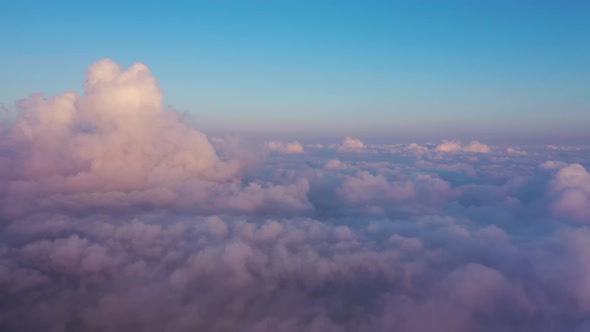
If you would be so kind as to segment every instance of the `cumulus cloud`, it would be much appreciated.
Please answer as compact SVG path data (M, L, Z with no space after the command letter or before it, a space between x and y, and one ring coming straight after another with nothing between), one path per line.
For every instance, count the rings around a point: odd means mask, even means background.
M573 163L575 164L563 165L559 167L551 183L550 192L555 198L552 208L556 215L567 217L579 223L590 223L590 174L581 164Z
M338 170L346 168L346 164L337 159L331 159L324 164L324 167L325 169Z
M467 145L449 140L438 145L368 145L349 136L336 147L303 155L289 153L304 150L300 143L267 142L266 147L275 152L264 156L244 148L236 138L211 139L186 123L173 111L162 106L163 95L148 67L138 63L126 69L107 59L90 66L83 92L46 97L36 94L20 102L16 118L3 124L0 155L0 330L5 331L305 331L563 331L586 331L590 326L590 230L587 226L590 191L589 156L585 150L518 149L524 153L492 153L488 146L475 141Z
M574 145L550 145L545 145L545 149L550 150L570 151L575 151L588 150L590 147L586 146Z
M2 216L17 216L35 207L42 211L65 208L78 211L108 207L121 208L140 205L154 207L176 205L218 209L257 210L273 205L266 199L274 197L270 192L281 192L286 200L292 189L262 182L241 183L242 158L220 157L205 135L184 123L177 113L162 106L163 94L147 66L137 63L126 69L107 58L94 64L87 70L84 92L80 94L69 92L52 97L34 95L19 102L19 115L14 124L5 134L1 143L0 168L4 185L3 192L6 197L2 202ZM303 203L284 206L302 207Z
M470 144L463 146L459 141L447 140L435 147L436 151L447 152L460 152L483 153L489 153L490 149L488 145L475 141L468 143Z
M456 141L444 141L444 142L437 146L436 149L437 151L448 152L455 152L460 151L462 150L462 146L460 142Z
M522 151L522 150L510 147L508 147L507 149L506 147L506 152L510 154L521 155L526 155L527 153L526 151Z
M424 153L429 151L430 149L424 146L420 145L416 143L411 143L405 148L408 150L413 151L419 153Z
M288 154L297 154L304 153L304 148L302 144L298 142L285 143L278 141L269 141L264 144L267 149L274 152Z
M555 235L549 243L530 249L511 244L495 249L470 236L467 225L451 219L423 219L400 224L398 230L390 228L397 225L380 224L373 230L386 236L377 237L347 226L334 226L312 219L249 221L215 218L182 218L141 215L130 222L99 216L84 221L70 220L68 231L76 234L53 239L32 239L1 254L0 280L12 287L4 289L3 301L15 301L1 315L4 329L27 330L43 327L52 330L75 328L79 330L126 330L156 331L168 328L180 331L199 329L212 330L280 331L309 330L380 330L426 331L436 326L457 331L487 330L491 321L480 317L481 313L491 317L492 328L518 331L572 314L568 306L582 311L574 316L580 319L588 306L584 267L576 263L587 258L583 245L589 237L586 229ZM540 273L532 276L513 274L521 260L530 261ZM565 269L569 283L563 283L556 273L541 273L559 267ZM475 255L458 255L460 251L482 253ZM76 282L59 283L62 278ZM550 304L543 302L544 297L552 299ZM29 319L18 319L24 312ZM412 225L421 232L411 231ZM571 295L575 302L569 305Z
M483 153L489 153L490 149L488 145L481 143L477 141L473 141L463 148L464 152Z
M332 146L335 148L339 151L344 152L358 152L363 150L366 148L366 144L361 140L357 138L349 137L351 136L346 136L343 141L342 144Z
M126 70L107 58L94 64L87 71L83 94L65 93L48 98L36 94L18 103L22 114L4 141L4 148L14 153L11 159L3 158L4 169L12 169L11 179L39 179L62 176L68 187L83 191L101 187L105 190L134 190L189 178L197 178L214 181L225 181L236 176L239 169L237 164L220 160L205 135L182 123L177 114L162 107L163 94L148 68L142 64L135 64Z

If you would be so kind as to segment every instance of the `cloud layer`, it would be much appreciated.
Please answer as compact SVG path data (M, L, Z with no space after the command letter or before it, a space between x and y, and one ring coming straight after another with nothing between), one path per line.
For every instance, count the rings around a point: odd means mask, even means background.
M163 95L148 67L138 63L126 69L106 58L88 68L83 94L65 93L52 97L34 95L18 103L18 116L2 125L0 150L0 331L409 331L587 331L590 327L590 186L590 150L586 147L551 149L540 147L494 147L475 141L466 145L453 141L421 145L373 145L351 137L336 145L267 142L261 147L274 153L264 155L226 139L211 139L182 121L182 116L162 106Z

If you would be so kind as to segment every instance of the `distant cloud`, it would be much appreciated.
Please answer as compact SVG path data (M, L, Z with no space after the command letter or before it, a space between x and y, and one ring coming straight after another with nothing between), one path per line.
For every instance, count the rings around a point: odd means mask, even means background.
M483 153L490 153L490 148L485 144L475 141L470 142L468 145L464 146L458 141L445 141L439 145L434 148L438 151L445 152L460 152Z
M264 144L267 149L274 152L288 154L296 154L305 153L304 148L302 144L298 142L285 143L278 141L269 141Z
M367 147L366 145L362 140L348 136L346 136L341 144L334 144L330 146L332 148L337 150L341 152L358 152L362 151Z
M349 136L346 136L342 144L342 148L345 149L355 150L356 149L361 149L365 148L365 143L363 142L359 139L353 138Z
M324 164L324 168L327 169L336 170L340 170L346 168L346 164L342 163L340 160L336 159L333 159L328 161Z
M445 141L439 145L434 148L438 151L447 152L456 152L464 150L460 142L456 141Z
M313 149L323 149L324 147L324 145L319 143L315 143L311 144L306 144L306 147Z
M525 151L523 151L515 148L509 147L507 149L506 147L506 152L510 154L519 155L525 155L528 153Z
M549 150L568 151L575 151L590 150L590 146L576 145L547 145L546 144L545 149Z
M419 153L424 153L429 151L430 149L424 146L420 145L416 143L412 143L407 146L407 150L413 151Z
M477 141L472 141L462 149L466 152L481 153L489 153L490 149L488 145L481 143Z

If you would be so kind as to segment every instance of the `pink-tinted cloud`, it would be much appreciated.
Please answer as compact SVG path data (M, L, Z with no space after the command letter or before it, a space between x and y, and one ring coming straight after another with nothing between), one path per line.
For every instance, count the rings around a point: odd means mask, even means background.
M490 151L490 147L485 144L481 143L477 141L472 141L462 149L466 152L479 153L489 153Z
M436 151L447 152L460 152L483 153L490 153L490 148L485 144L475 141L470 142L469 144L464 146L458 141L449 141L447 140L435 147Z
M17 160L2 160L13 167L12 179L40 179L55 176L63 176L68 188L83 190L102 188L106 190L133 190L190 178L197 178L215 181L225 181L235 177L240 165L220 160L205 135L182 123L177 114L162 107L163 95L155 79L144 64L136 64L125 70L109 59L104 59L89 67L83 94L67 93L47 98L37 94L20 102L21 115L17 123L8 135L6 144L18 147Z
M557 171L551 183L551 194L556 197L551 209L556 215L566 217L580 223L590 223L590 175L582 165L578 164L571 164L560 167Z
M0 155L0 175L5 182L3 190L8 197L0 203L4 216L16 216L24 214L29 210L46 210L66 209L79 211L104 208L124 209L139 205L155 207L186 206L210 210L228 209L233 210L256 211L272 205L308 209L306 199L291 189L290 185L282 186L259 182L241 183L240 174L248 164L248 158L229 149L230 154L222 158L213 147L206 136L183 122L177 113L162 106L163 94L149 69L144 64L135 64L126 70L109 59L104 59L92 65L87 71L83 94L67 93L47 98L40 95L34 95L19 102L20 114L2 141L2 149L12 152L7 155ZM285 145L286 152L302 152L302 146L298 143ZM234 144L224 141L217 144ZM291 192L298 197L288 197Z
M346 164L337 159L333 159L328 161L324 164L324 168L327 169L336 170L340 170L346 168Z
M590 287L588 211L590 187L588 150L519 148L519 153L492 148L475 141L466 145L451 140L438 145L396 144L369 145L350 137L328 149L310 142L307 154L290 154L304 149L299 143L267 142L266 151L235 136L211 139L184 122L173 110L162 107L163 95L148 67L139 63L126 69L107 59L90 66L83 93L66 93L47 98L36 94L22 101L14 120L2 124L0 147L0 330L5 331L332 331L587 331L590 327Z
M413 151L417 153L425 153L429 151L430 149L427 148L427 147L420 145L416 143L412 143L407 146L407 148L408 150Z
M338 151L343 152L358 152L362 151L367 147L365 143L361 140L357 138L349 137L351 136L346 136L343 141L342 144L338 145L333 145L332 147L337 149Z
M525 151L523 151L516 148L508 147L507 149L506 147L506 152L510 154L521 155L525 155L528 153Z
M285 143L278 141L269 141L264 144L267 149L274 152L288 154L296 154L305 153L304 148L302 144L298 142Z
M353 176L347 176L344 180L341 187L337 191L338 195L344 199L349 204L354 206L373 205L388 207L394 202L408 201L425 202L429 206L436 206L440 203L446 201L454 195L449 184L437 177L429 174L416 174L411 178L391 181L381 174L374 175L366 171L361 171Z
M448 152L455 152L460 151L462 150L462 146L460 142L456 141L444 141L443 143L439 144L436 148L437 151Z

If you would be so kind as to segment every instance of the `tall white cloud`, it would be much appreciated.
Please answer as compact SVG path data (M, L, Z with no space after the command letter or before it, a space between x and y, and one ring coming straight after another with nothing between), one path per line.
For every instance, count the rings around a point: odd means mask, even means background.
M92 65L87 71L83 94L67 93L47 98L40 95L35 95L20 102L21 116L4 144L18 145L17 161L3 160L4 164L12 162L13 178L37 179L65 175L64 180L69 188L84 190L100 187L106 190L133 190L190 178L197 178L213 181L225 181L236 176L239 169L239 164L221 161L205 135L183 123L176 113L162 107L163 95L154 77L144 64L135 64L126 70L109 59L104 59Z

